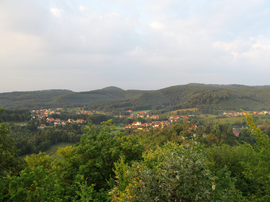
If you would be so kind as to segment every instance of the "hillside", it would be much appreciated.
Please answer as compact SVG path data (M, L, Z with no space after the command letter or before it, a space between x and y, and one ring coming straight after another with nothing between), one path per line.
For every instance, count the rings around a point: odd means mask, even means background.
M16 92L4 93L0 93L0 106L4 108L31 108L32 106L41 107L46 105L46 103L53 101L55 98L66 94L72 93L72 91L68 90L44 90L40 91L28 91Z
M153 109L162 109L169 108L173 109L191 107L203 107L207 106L217 109L238 109L242 108L251 110L270 109L270 86L255 86L233 85L217 85L194 84L183 85L173 86L157 90L148 91L136 90L124 90L120 88L112 86L97 90L82 92L74 92L67 90L52 90L25 92L0 93L0 106L6 108L26 108L49 107L70 107L77 106L84 107L88 109L111 110L117 109L121 110L125 110L129 108L136 110Z

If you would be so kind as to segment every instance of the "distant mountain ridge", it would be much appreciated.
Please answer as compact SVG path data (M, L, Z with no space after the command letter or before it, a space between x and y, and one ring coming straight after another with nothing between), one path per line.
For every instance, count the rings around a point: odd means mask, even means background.
M210 106L219 109L231 109L235 108L256 109L270 109L270 86L249 86L233 84L232 85L202 84L192 83L190 84L173 86L157 90L124 90L118 87L111 86L96 90L81 92L75 92L68 90L54 90L32 91L20 92L0 93L0 107L12 109L29 108L29 109L38 108L69 107L76 107L74 106L84 107L87 109L112 110L117 109L125 110L129 108L140 109L152 109L200 107Z

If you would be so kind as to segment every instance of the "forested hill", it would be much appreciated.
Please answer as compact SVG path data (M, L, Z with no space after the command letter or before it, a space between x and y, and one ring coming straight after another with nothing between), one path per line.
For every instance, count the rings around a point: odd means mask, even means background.
M33 106L37 107L41 107L46 105L46 103L53 101L56 97L71 93L73 92L69 90L42 90L40 91L24 91L16 92L0 93L0 107L8 108L12 109L21 108L32 108Z
M123 90L120 88L112 86L97 90L82 92L74 92L67 90L50 90L26 92L22 92L0 93L0 107L12 109L29 108L71 107L79 106L87 109L110 110L131 109L135 110L154 109L174 109L194 107L213 107L217 109L238 109L243 108L247 110L253 110L270 109L270 86L255 86L233 85L218 85L196 84L188 84L169 87L157 90L148 91L142 90Z

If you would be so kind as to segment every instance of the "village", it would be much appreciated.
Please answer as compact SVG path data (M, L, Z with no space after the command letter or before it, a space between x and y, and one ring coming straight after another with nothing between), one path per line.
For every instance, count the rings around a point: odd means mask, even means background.
M149 115L149 111L145 111L134 113L131 109L126 111L130 114L128 115L116 115L113 117L124 119L131 119L138 118L152 120L151 122L143 123L139 121L134 121L133 123L125 125L125 129L132 128L137 128L138 130L142 130L149 127L159 128L163 128L165 126L170 127L171 123L177 121L181 118L187 119L190 117L182 115L178 116L171 116L166 120L160 121L160 116L158 115ZM49 117L53 114L58 114L60 115L63 108L57 108L55 109L47 109L33 110L31 111L32 115L31 114L32 119L38 118L39 119L46 118L46 123L53 123L55 127L56 126L59 125L64 126L68 123L83 123L86 121L83 119L79 119L75 120L71 118L70 118L66 121L62 121L58 118L55 118ZM101 112L97 111L93 110L95 111L76 111L75 114L78 115L83 114L92 115L96 114L109 115L109 113ZM38 128L42 129L46 127L46 124L41 124Z
M132 119L134 120L131 124L127 124L122 128L127 129L137 129L145 132L149 131L150 127L157 128L170 127L173 122L176 122L181 119L185 119L187 120L192 116L198 116L196 115L178 115L170 116L165 120L160 120L160 115L150 115L150 111L145 111L135 112L132 110L127 110L128 115L114 115L114 117L122 119ZM64 127L68 123L83 123L87 120L81 119L74 119L70 118L62 122L59 118L55 118L49 117L53 114L57 114L60 115L64 108L57 108L55 109L47 109L33 110L31 111L32 115L32 119L38 118L39 119L46 118L46 123L56 126L62 125L60 126ZM110 115L109 113L101 112L93 110L94 111L86 111L78 110L73 113L80 116L80 114L89 115L99 114L106 115ZM229 117L244 116L246 115L246 112L223 112L223 116ZM259 111L248 112L255 115L265 115L270 114L268 111L264 111L258 112ZM43 129L47 127L44 123L39 126L39 129ZM234 131L235 136L239 136L239 132ZM139 121L134 119L139 118L142 120L148 120L146 121ZM194 125L193 129L198 126Z

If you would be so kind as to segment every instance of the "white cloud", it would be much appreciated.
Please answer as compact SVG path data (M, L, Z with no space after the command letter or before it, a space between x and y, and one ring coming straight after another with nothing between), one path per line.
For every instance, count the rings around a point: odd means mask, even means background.
M242 71L246 74L241 77L248 78L256 67L258 72L268 69L270 49L270 32L269 25L270 14L267 1L223 0L215 1L193 0L189 1L163 0L130 1L118 0L82 1L69 3L65 1L55 0L41 1L29 0L25 3L14 0L4 1L0 1L0 69L5 71L7 75L15 74L19 77L24 74L16 73L22 68L30 75L37 78L41 78L37 70L42 69L44 74L51 74L52 70L69 72L71 77L81 71L86 75L94 75L100 79L95 81L95 86L115 82L122 84L127 88L140 88L151 84L152 88L191 82L218 82L233 81L231 76L232 72ZM69 76L65 75L67 86ZM55 20L56 16L62 20ZM81 81L84 85L88 81ZM140 82L135 82L140 77ZM78 84L77 90L81 89ZM61 83L65 83L64 78Z
M149 24L151 28L155 30L162 31L164 28L165 27L164 24L163 24L159 22L155 21L156 22L153 22Z
M87 8L88 7L80 6L79 9L81 11L85 11Z
M55 8L51 8L50 11L57 17L61 17L62 13L59 9Z

